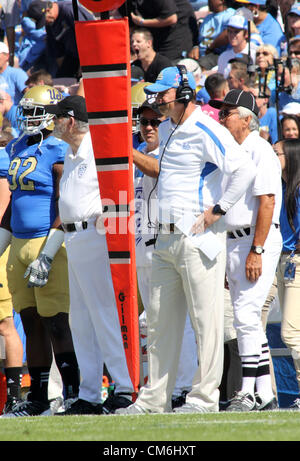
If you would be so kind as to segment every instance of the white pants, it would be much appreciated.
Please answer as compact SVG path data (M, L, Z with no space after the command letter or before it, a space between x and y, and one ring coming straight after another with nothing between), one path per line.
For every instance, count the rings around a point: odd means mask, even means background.
M236 329L240 356L261 355L261 348L262 344L267 342L261 319L262 308L265 302L274 279L276 269L282 246L282 239L280 231L272 225L264 246L265 251L262 255L262 274L256 282L251 282L246 278L245 271L245 263L251 247L253 239L253 235L246 236L234 239L227 239L227 266L226 271L234 312L234 326Z
M220 384L223 370L224 320L224 297L223 293L225 268L225 232L218 232L219 226L217 222L212 228L224 244L224 251L219 254L216 260L211 261L198 249L193 246L187 237L180 233L172 234L159 234L153 254L151 284L151 304L147 313L148 333L148 351L149 379L147 385L142 388L137 400L138 404L152 411L160 413L171 410L171 397L175 385L182 342L186 320L188 310L197 342L197 349L199 364L192 382L192 389L187 396L187 402L194 403L203 407L208 411L218 411L219 395L218 388Z
M189 315L187 315L183 337L176 381L173 393L176 396L180 395L183 391L187 391L191 390L192 384L192 380L198 366L197 355L197 349L195 335L191 323ZM150 303L150 293L151 271L151 265L137 268L137 274L139 289L145 311L147 313Z
M105 363L111 376L115 383L116 392L133 392L133 388L129 374L123 345L108 256L106 237L97 233L95 227L93 226L80 232L65 233L65 242L68 259L70 294L70 325L76 354L81 374L81 380L79 394L79 398L95 403L101 402L101 391L103 371L103 362Z

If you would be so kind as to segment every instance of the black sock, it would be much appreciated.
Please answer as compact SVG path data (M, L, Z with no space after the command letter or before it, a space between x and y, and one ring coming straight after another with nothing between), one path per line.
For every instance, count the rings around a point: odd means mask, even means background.
M7 396L10 397L14 397L18 399L20 399L21 395L21 391L22 371L22 367L8 367L10 368L5 368L6 383L7 389Z
M64 387L64 393L66 399L78 396L80 381L80 375L77 361L76 356L74 352L65 352L63 353L55 354L56 363L61 375Z
M48 402L48 385L49 379L50 367L44 366L46 367L28 367L28 369L31 381L30 390L29 400L31 401L36 400L44 402Z

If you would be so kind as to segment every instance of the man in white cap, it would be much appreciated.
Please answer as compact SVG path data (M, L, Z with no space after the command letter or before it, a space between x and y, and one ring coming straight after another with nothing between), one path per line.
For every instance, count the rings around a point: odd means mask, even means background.
M256 54L254 45L248 44L248 21L241 15L236 14L230 18L227 24L227 30L229 43L231 47L220 55L218 61L218 72L223 74L227 78L230 71L230 66L229 61L238 55L243 54L248 56L249 47L250 45L250 53L249 66L251 62L255 62L255 56Z
M222 216L239 198L255 175L255 167L227 130L210 117L202 113L201 108L195 104L195 82L192 74L187 72L185 66L164 68L154 84L144 87L147 94L157 94L156 101L161 113L168 118L159 125L159 151L160 169L158 179L159 224L157 241L153 252L151 282L151 300L147 315L148 327L148 351L149 377L147 385L141 389L137 401L126 409L115 410L117 414L161 413L170 411L187 311L189 312L196 339L199 365L193 378L192 389L187 395L185 404L173 410L182 413L199 413L219 411L219 390L223 369L223 344L225 253L225 238ZM210 228L209 236L200 236L211 248L201 251L192 237ZM214 250L218 242L220 251L212 255L209 250ZM224 178L227 184L224 188Z

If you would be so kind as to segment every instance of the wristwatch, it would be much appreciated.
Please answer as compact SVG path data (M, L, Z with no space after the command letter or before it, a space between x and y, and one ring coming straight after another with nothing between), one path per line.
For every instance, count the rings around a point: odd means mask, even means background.
M219 204L217 204L213 207L212 212L213 214L217 214L224 215L227 213L223 210L222 210Z
M251 251L259 255L261 255L265 251L262 246L258 246L252 245L251 247Z

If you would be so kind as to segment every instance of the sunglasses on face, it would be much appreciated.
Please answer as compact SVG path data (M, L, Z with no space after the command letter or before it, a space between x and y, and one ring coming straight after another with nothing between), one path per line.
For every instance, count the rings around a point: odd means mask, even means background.
M160 125L161 121L157 119L148 119L143 117L140 119L140 123L141 125L146 127L149 124L154 128L158 127Z
M260 51L262 52L258 51L256 54L256 56L260 56L261 55L266 56L270 55L270 53L266 51Z
M219 120L224 119L238 112L236 111L230 110L229 108L225 108L225 109L220 110L218 114Z

